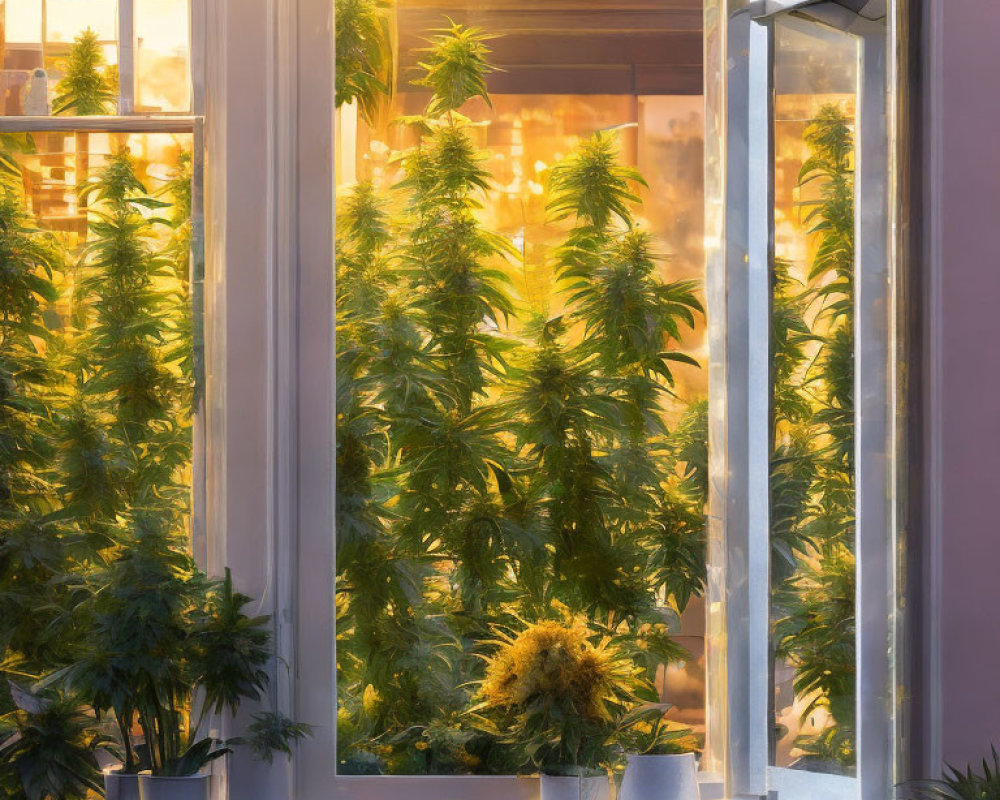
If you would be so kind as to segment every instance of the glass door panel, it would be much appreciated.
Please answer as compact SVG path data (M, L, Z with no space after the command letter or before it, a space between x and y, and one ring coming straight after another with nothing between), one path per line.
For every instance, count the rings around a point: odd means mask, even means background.
M860 41L855 36L785 14L773 22L774 247L771 271L770 538L771 766L845 776L856 775L856 673L855 604L856 582L854 431L854 277L856 125Z
M793 3L758 0L728 13L726 248L728 363L729 464L726 471L727 605L729 796L768 796L773 800L865 800L888 797L894 782L893 673L894 598L891 389L895 377L891 336L893 259L888 247L891 214L886 51L893 45L884 18L858 14L842 2Z

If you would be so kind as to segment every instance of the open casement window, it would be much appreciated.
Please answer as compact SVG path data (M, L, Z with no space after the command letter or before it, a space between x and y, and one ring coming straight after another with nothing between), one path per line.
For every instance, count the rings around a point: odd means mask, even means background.
M894 713L895 512L894 407L896 392L894 325L896 274L890 237L890 75L886 58L895 3L751 2L728 16L728 162L725 189L726 212L725 305L727 374L725 378L728 473L716 501L725 521L726 577L728 780L732 797L768 795L789 800L856 800L889 796L896 779Z
M896 781L896 420L896 267L894 262L890 111L895 2L705 2L706 115L704 129L707 271L708 490L703 769L724 775L726 798L774 796L791 800L882 800ZM591 129L621 128L625 157L675 180L663 150L643 155L643 142L671 113L654 95L676 94L677 64L654 63L680 51L684 38L674 31L674 50L664 50L649 25L685 4L627 3L632 26L597 22L607 49L566 45L601 14L623 11L615 2L593 3L569 25L557 10L471 2L444 4L492 34L491 19L505 19L512 36L488 42L511 60L491 83L492 106L477 102L466 110L499 184L478 219L511 241L526 289L546 297L545 249L560 237L541 213L551 162ZM421 757L398 759L408 736L419 755L437 746L419 721L376 737L398 765L396 777L349 772L386 769L371 752L349 765L350 747L338 756L341 796L383 798L404 785L412 797L430 798L455 787L475 798L534 796L532 782L495 775L420 775ZM376 190L403 177L392 152L418 140L344 105L337 111L337 185L370 179ZM385 716L383 694L355 677L372 665L352 652L351 580L340 578L338 614L343 614L338 656L355 660L341 675L342 747L368 714ZM392 35L408 43L396 74L395 116L420 115L426 101L406 83L419 72L413 23L432 28L424 2L401 2ZM391 526L415 510L400 512L399 493L379 477L376 487L388 505L381 523ZM428 538L447 573L459 561L444 514L441 539ZM607 52L628 54L611 69L593 69ZM338 317L338 337L352 333L350 311ZM488 332L525 333L493 318ZM382 476L398 481L405 454ZM441 305L416 308L419 326ZM404 249L422 234L393 258L426 267ZM554 23L553 47L538 44ZM421 303L419 277L412 296L398 301ZM356 299L338 294L338 313ZM573 79L589 69L586 91ZM569 51L571 68L558 61ZM482 396L501 396L496 386Z

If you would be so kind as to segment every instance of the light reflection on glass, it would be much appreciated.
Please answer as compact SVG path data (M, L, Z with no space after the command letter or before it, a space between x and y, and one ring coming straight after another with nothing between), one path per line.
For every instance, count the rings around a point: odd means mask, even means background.
M136 68L137 72L136 111L145 113L190 111L191 105L189 0L135 0Z

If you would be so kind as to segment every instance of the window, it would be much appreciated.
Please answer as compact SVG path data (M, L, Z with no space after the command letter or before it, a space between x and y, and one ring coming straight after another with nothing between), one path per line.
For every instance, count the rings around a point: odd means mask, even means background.
M99 0L82 5L74 0L22 0L2 4L4 20L2 79L2 115L45 116L49 113L67 113L58 104L58 84L65 70L65 61L76 38L89 31L114 98L109 98L99 113L138 114L191 114L192 105L190 14L188 0Z
M703 751L706 742L704 590L708 385L704 294L700 8L697 4L338 3L337 446L338 769L342 775L534 775L539 769L603 768L662 723L678 742ZM533 734L529 707L502 686L558 650L589 655L607 672L603 679L566 674L564 687L521 688L557 704ZM573 681L605 683L609 695L571 713L564 697ZM614 731L625 712L648 706L650 713L630 730ZM475 68L456 76L464 51Z
M895 782L893 650L894 623L895 473L891 388L895 385L894 299L900 281L888 247L891 211L886 52L892 45L892 15L870 3L859 12L838 3L767 3L736 11L728 17L729 53L743 52L729 78L729 166L726 269L730 334L748 336L749 349L728 345L728 442L738 458L727 482L729 719L733 785L737 792L811 798L881 798ZM747 419L746 430L734 427L733 419Z
M188 2L67 2L63 0L0 2L0 189L4 234L4 318L0 362L5 390L3 434L16 438L3 463L5 563L19 581L16 601L30 627L4 639L11 662L30 676L61 668L61 644L87 632L58 626L50 636L37 635L44 622L32 609L55 598L49 615L65 624L68 613L55 613L66 596L47 582L54 571L82 575L132 527L153 523L205 546L195 489L203 479L200 409L203 395L201 297L203 281L201 230L201 122L192 114ZM44 560L29 556L45 550Z
M445 82L414 87L451 25L431 2L368 3L372 38L337 51L336 88L320 65L334 61L323 3L195 7L216 29L212 108L226 118L212 129L216 246L234 279L214 288L220 312L202 335L202 210L201 29L186 1L0 0L4 166L15 178L18 212L59 246L67 267L53 270L59 291L39 309L40 328L22 340L46 359L100 313L84 291L103 275L89 250L101 201L77 187L98 179L124 145L148 194L171 208L143 216L152 253L172 255L172 272L152 284L170 303L170 359L166 374L184 377L197 401L205 339L218 360L209 437L200 405L181 414L179 488L198 555L260 580L248 588L274 611L281 658L276 703L317 728L295 764L301 796L390 797L534 798L533 761L506 699L485 710L486 657L499 669L500 638L559 637L622 668L609 683L618 708L667 703L667 729L691 731L701 751L703 796L754 797L882 799L895 778L895 452L897 271L893 239L891 115L896 5L664 0L441 3L468 46L501 66L452 109ZM832 567L842 568L835 648L843 682L808 682L801 617ZM79 116L59 102L73 45L90 27L88 65L98 73L97 113ZM621 204L585 205L576 180L587 157L601 161ZM627 277L641 302L658 297L656 315L600 314L613 281ZM557 399L550 429L526 390L541 375L570 377ZM329 162L336 162L338 192L336 305L332 297ZM839 335L852 388L836 393L828 368ZM857 255L816 269L834 234ZM784 471L802 464L799 504L788 504ZM443 156L444 133L467 155L464 174ZM330 396L338 379L336 474ZM331 580L335 481L338 585ZM395 91L369 105L364 92L381 82ZM372 78L345 85L353 58ZM209 542L204 520L213 505L218 526ZM822 150L837 129L836 159ZM834 758L808 748L829 741Z
M395 89L391 100L352 103L341 60L337 72L338 295L338 784L381 798L380 772L410 775L531 772L490 759L517 749L517 734L495 736L493 752L462 710L470 696L489 707L490 659L538 620L529 614L507 619L503 607L528 608L532 575L511 534L531 533L542 542L541 578L589 626L609 610L582 598L588 570L572 574L553 522L562 489L547 471L544 432L511 412L530 372L532 348L559 340L598 352L606 327L587 323L582 310L605 276L585 260L578 205L560 191L577 148L593 131L617 140L617 163L637 166L655 188L627 222L644 222L676 256L653 274L662 282L693 278L707 313L669 346L699 363L678 368L674 394L656 410L669 433L642 441L665 443L685 427L677 406L704 401L698 436L705 493L690 519L705 566L688 608L667 630L681 642L697 615L696 657L656 668L659 701L677 701L669 675L698 690L666 717L702 735L702 768L724 777L727 797L882 798L895 782L896 614L897 358L895 331L900 276L893 239L893 187L896 3L728 2L702 4L604 3L537 9L474 3L448 5L454 23L478 26L502 71L485 76L488 95L462 105L460 123L441 98L427 106L435 80L412 86L435 61L436 5L402 1L382 20L386 49L365 54L374 75ZM439 413L442 401L418 386L430 379L459 382L440 392L460 413L490 420L489 451L471 480L452 451L442 459L459 479L432 477L415 496L413 474L433 457L428 442L467 443L448 435L405 419L421 401ZM450 252L495 234L470 262L498 281L464 328L468 349L446 334L443 312L455 299L434 250L464 213L465 235ZM482 187L462 193L462 209L432 190L435 132L457 125L480 160ZM377 647L394 641L407 655L389 675L432 684L455 705L437 721L437 699L411 718L376 685ZM587 520L616 531L602 568L626 551L632 524L610 493ZM694 88L682 30L704 32L705 80ZM505 494L522 479L539 493L514 492L539 528L509 526ZM394 386L423 394L391 409L387 380L405 354L413 374ZM365 616L361 577L384 592L374 606L400 637L394 640ZM654 495L700 476L694 461L675 457ZM595 464L610 464L629 437L613 433L589 439ZM461 782L477 794L531 792L521 783ZM407 632L398 611L435 598ZM541 309L543 324L525 325L525 299ZM685 250L690 223L705 231L704 242ZM676 613L683 604L666 588L656 598ZM526 457L530 480L503 461ZM487 659L455 671L459 653ZM614 349L619 369L630 345L620 339ZM602 590L623 585L607 575L594 582ZM614 400L613 381L591 395ZM363 232L378 234L376 247L362 247ZM622 378L595 366L591 379ZM651 556L639 580L654 582ZM695 160L705 181L685 177ZM697 122L697 137L687 134L683 116ZM695 191L706 212L689 212Z

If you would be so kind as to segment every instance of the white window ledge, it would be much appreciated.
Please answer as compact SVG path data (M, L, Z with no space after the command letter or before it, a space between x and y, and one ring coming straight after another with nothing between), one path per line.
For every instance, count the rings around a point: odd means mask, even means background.
M540 793L538 777L449 776L445 777L373 776L342 776L337 778L335 796L339 800L538 800ZM724 800L723 780L716 775L703 773L699 775L700 800Z

